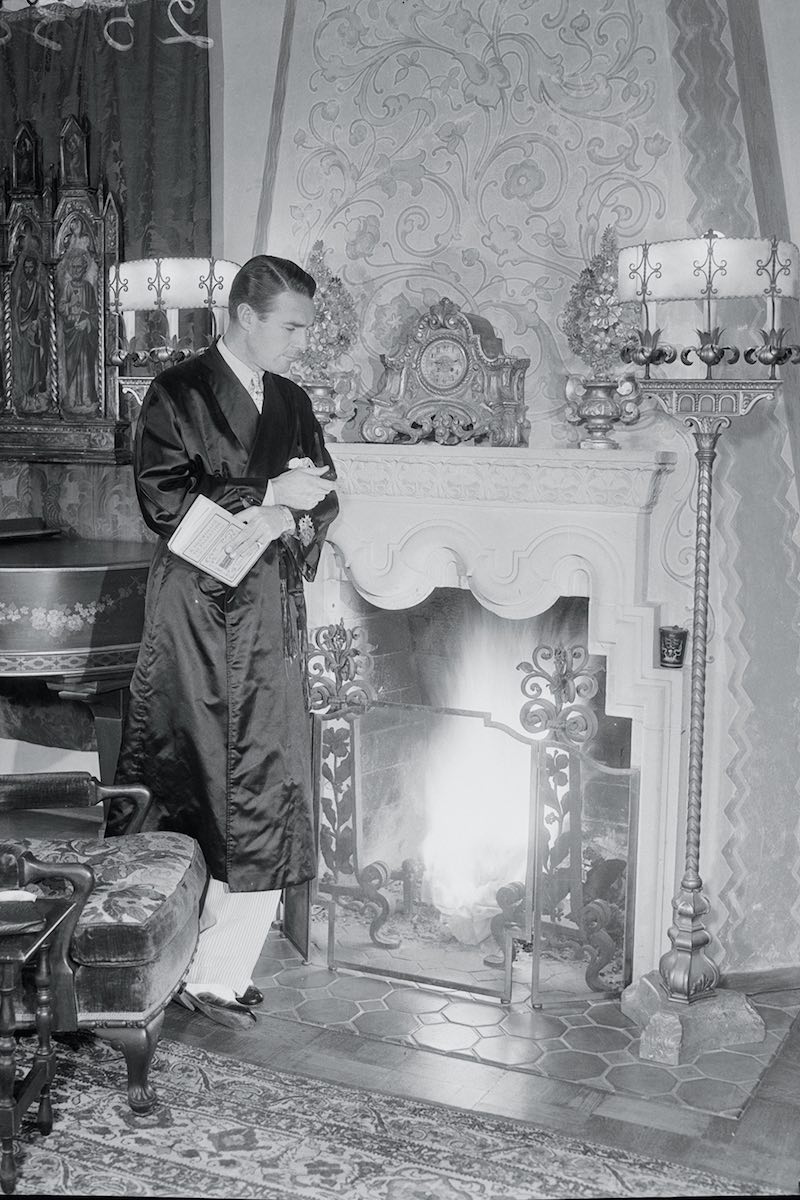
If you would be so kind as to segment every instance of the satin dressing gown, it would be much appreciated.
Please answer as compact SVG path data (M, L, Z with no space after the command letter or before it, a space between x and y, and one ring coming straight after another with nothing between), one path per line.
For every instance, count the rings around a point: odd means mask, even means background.
M237 892L275 890L311 879L317 873L310 771L310 723L304 696L304 607L301 582L314 576L327 528L339 509L333 491L309 512L294 511L295 531L272 543L237 587L228 587L169 552L167 541L199 493L232 511L261 502L268 480L285 472L291 459L306 456L336 475L306 392L284 377L265 374L262 415L215 347L158 375L146 396L134 439L134 470L143 519L160 536L148 578L143 637L131 687L131 700L117 775L118 782L144 782L155 796L147 827L188 833L198 839L212 875Z

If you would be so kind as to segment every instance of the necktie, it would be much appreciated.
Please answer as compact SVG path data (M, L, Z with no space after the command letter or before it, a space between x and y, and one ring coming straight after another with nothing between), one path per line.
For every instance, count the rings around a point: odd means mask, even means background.
M253 400L259 412L261 412L263 404L263 381L261 376L254 373L251 377L248 389Z

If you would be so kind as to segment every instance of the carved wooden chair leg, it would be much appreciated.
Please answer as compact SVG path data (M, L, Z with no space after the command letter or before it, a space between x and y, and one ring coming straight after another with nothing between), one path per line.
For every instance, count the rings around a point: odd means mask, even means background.
M50 1082L55 1070L55 1051L51 1040L52 1028L52 992L48 951L42 951L39 956L36 973L37 1004L36 1025L38 1037L38 1045L34 1059L34 1067L43 1066L45 1073L45 1082L41 1090L37 1115L37 1126L43 1135L48 1135L52 1129L53 1121Z
M146 1114L151 1111L157 1100L155 1089L148 1082L149 1069L158 1041L164 1018L163 1009L143 1027L119 1027L95 1026L94 1032L112 1045L122 1050L126 1061L128 1080L128 1098L131 1109L138 1114Z
M16 986L16 968L14 964L3 964L0 973L0 1112L2 1116L2 1134L0 1138L0 1183L3 1193L13 1193L16 1183L16 1168L14 1156L14 1095L16 1042L14 1037L15 1021L13 998Z

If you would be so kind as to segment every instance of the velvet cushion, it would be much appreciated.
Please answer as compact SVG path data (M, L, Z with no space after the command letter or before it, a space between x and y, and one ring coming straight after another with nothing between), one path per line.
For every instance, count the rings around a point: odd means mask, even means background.
M78 1026L129 1024L146 1024L171 998L187 970L195 952L199 930L199 920L196 912L153 962L142 964L112 963L79 964L75 965L75 993ZM23 974L23 990L14 997L15 1018L18 1025L33 1025L36 1008L34 972L25 970Z
M178 833L154 832L108 839L24 839L16 844L44 862L82 862L91 866L95 874L95 885L79 918L70 953L76 964L124 964L124 970L155 961L194 920L196 926L207 873L201 850L193 838ZM45 888L50 895L56 890L70 891L56 881ZM45 890L44 884L34 890Z

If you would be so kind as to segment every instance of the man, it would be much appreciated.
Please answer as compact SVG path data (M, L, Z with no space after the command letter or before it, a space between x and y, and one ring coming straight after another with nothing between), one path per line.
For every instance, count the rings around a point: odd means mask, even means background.
M283 375L302 349L314 315L314 280L292 262L263 255L246 262L233 281L229 300L230 324L223 338L206 352L159 375L149 388L135 432L134 463L137 492L146 524L160 536L149 577L142 645L131 686L131 701L117 779L144 782L154 794L149 827L189 833L200 841L211 875L197 954L182 994L184 1002L228 1026L247 1027L255 1021L250 1007L261 1000L251 975L276 912L281 889L309 880L316 872L310 773L309 719L304 698L304 608L301 580L314 577L325 533L339 506L329 481L336 476L307 395ZM237 587L228 587L169 552L167 541L200 493L231 511L247 511L246 526L234 543L237 550L263 546L263 554Z

